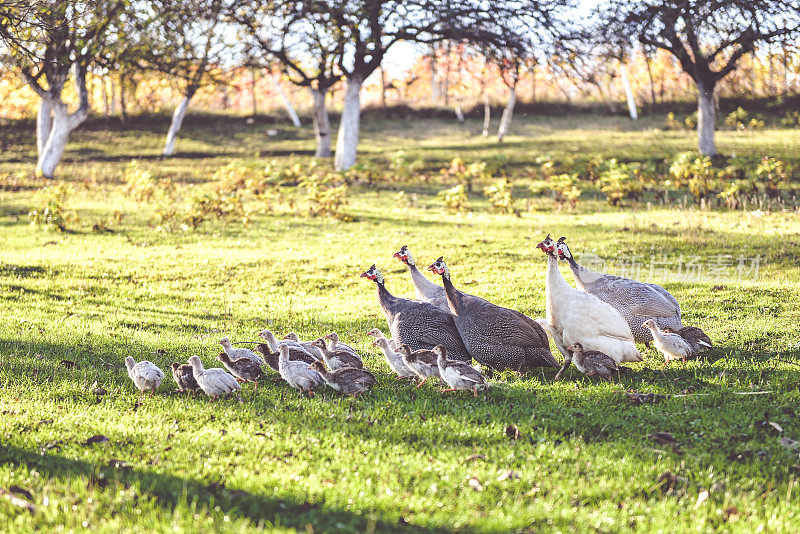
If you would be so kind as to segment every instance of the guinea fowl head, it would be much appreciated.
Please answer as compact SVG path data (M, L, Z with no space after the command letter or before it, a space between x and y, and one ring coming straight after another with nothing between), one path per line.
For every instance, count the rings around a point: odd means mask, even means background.
M331 341L334 345L338 344L339 340L338 334L334 332L332 332L323 337L327 340Z
M180 368L181 364L176 362L173 362L171 366L172 371L175 372Z
M545 253L549 255L554 255L556 247L556 243L552 239L549 233L544 240L537 244L537 248L541 249Z
M568 352L578 354L582 353L583 349L583 347L581 343L576 342L569 346L567 349Z
M397 348L397 352L399 353L405 357L410 357L411 355L411 351L407 344L400 344Z
M665 327L661 330L665 333L670 333L674 334L678 333L672 328L670 327Z
M559 260L567 260L572 259L572 255L566 242L566 237L562 237L557 241L556 248L556 252Z
M384 337L379 337L373 342L373 346L378 347L383 349L387 349L389 348L389 344L388 340Z
M380 329L376 328L375 328L366 333L368 334L367 335L376 339L384 338L385 337Z
M198 369L202 371L204 368L202 363L199 357L195 355L191 357L190 357L188 361L188 362L194 369Z
M281 360L288 360L289 356L289 350L288 346L284 345L282 345L278 347L279 357Z
M231 346L231 344L229 338L225 337L224 337L218 342L225 348L230 348Z
M298 342L300 341L299 335L294 332L290 332L285 335L283 339Z
M364 272L359 276L367 278L379 284L383 284L384 280L383 276L374 263L367 271Z
M405 264L409 266L415 266L415 261L412 255L408 249L406 245L403 245L399 251L393 254L393 257L398 259Z
M446 349L445 347L441 345L437 345L431 350L436 354L437 358L437 361L446 361L447 357L446 353Z
M125 361L126 367L129 372L134 366L136 362L135 361L133 357L129 356L125 358Z
M449 278L450 276L449 268L443 259L443 257L439 257L435 262L428 267L428 270L432 272L443 276Z
M266 329L259 332L259 336L265 340L268 347L269 347L270 351L275 352L277 347L277 341L273 333L270 330Z
M656 329L656 325L654 321L651 319L649 319L646 321L641 325L643 328L647 328L651 330L655 330Z

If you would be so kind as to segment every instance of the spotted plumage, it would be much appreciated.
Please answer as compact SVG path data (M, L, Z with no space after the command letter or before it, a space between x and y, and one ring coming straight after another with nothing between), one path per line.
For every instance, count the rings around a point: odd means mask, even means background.
M449 269L441 257L428 268L442 277L449 305L453 313L455 325L470 355L482 365L498 370L509 369L518 372L529 372L535 367L557 367L558 363L551 354L546 333L537 322L521 313L489 302L481 298L464 293L455 288L450 279Z
M383 276L374 264L370 269L360 275L373 281L377 284L378 299L387 321L394 342L398 345L405 344L409 346L411 350L430 349L437 345L443 345L447 350L451 358L461 361L471 361L471 357L463 343L454 322L452 314L444 311L431 304L393 296L385 287Z
M221 362L226 369L235 377L243 381L254 383L257 390L257 381L264 376L264 372L259 365L249 358L241 358L234 360L224 352L220 352L216 359Z
M422 386L430 376L441 378L439 371L437 359L439 355L431 350L425 349L416 350L412 351L408 345L402 344L398 347L398 351L401 355L404 364L422 380L417 387Z
M566 238L562 237L557 241L557 253L560 260L568 262L579 288L595 296L617 309L629 325L635 341L648 344L653 339L650 331L642 326L645 321L651 319L661 328L669 327L676 330L681 328L681 312L679 303L667 290L655 284L645 283L622 277L591 271L580 266L573 257L566 243Z

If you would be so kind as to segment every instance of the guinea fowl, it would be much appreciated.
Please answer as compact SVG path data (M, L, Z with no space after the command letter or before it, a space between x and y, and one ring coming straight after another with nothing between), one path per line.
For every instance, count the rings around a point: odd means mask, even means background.
M351 367L364 369L364 365L360 357L347 351L339 350L331 339L320 338L312 342L312 346L317 349L317 353L328 367L333 371L344 368Z
M667 333L661 330L653 320L649 320L644 322L641 327L649 329L652 333L655 348L665 356L665 365L669 363L672 359L680 359L683 361L693 354L690 344L683 337L676 333Z
M177 391L181 392L196 391L200 388L194 377L192 365L186 364L181 364L176 362L172 364L171 368L172 370L172 375L178 387Z
M398 351L401 355L404 364L418 376L422 381L416 387L421 387L431 375L441 379L437 361L438 357L437 353L427 349L423 349L412 351L407 344L402 344L398 347Z
M390 338L386 338L381 330L377 328L373 328L366 334L371 337L372 337L376 340L383 338L387 340L389 346L392 350L396 350L397 345L394 339Z
M430 349L437 345L443 345L452 359L463 361L471 361L471 357L463 343L454 322L452 314L428 303L395 297L385 288L384 277L374 264L368 270L360 275L373 281L377 284L378 299L387 321L393 340L397 345L406 344L411 350Z
M193 374L196 381L202 391L210 398L219 398L241 390L241 387L234 377L221 368L212 368L206 369L203 365L198 356L192 356L189 361L193 368Z
M326 347L329 351L347 352L355 356L360 358L360 357L356 350L351 346L344 342L340 341L338 334L334 332L332 332L324 336Z
M154 392L161 384L165 375L155 364L147 360L143 360L137 363L133 357L129 356L125 360L126 367L128 375L140 392L149 391Z
M662 328L664 333L673 333L681 336L689 345L691 349L692 355L696 355L713 346L712 342L708 335L701 329L697 327L688 326L680 328L676 331L669 327Z
M270 351L274 356L275 367L272 368L277 370L278 352L279 346L286 345L289 349L290 359L295 360L300 360L304 355L313 359L317 360L315 351L311 347L311 342L304 342L289 338L278 340L270 330L265 329L260 332L259 336L264 339Z
M566 348L579 341L586 350L596 350L611 356L618 365L622 362L642 361L627 322L614 307L591 294L574 288L568 284L561 274L556 256L556 243L548 236L536 246L547 255L546 288L547 321L551 335L555 338L556 344L565 357L569 356Z
M488 385L486 378L482 373L467 363L448 359L444 347L438 346L432 350L437 356L437 365L441 379L451 387L442 391L446 392L462 390L468 390L473 392L474 396L477 396L478 391L486 389Z
M417 267L413 256L406 245L403 245L398 252L394 253L393 257L404 263L409 269L416 294L418 300L429 303L445 311L450 312L444 288L425 277Z
M565 359L563 366L555 376L555 380L560 380L564 373L571 363L575 363L576 368L581 372L588 376L599 376L604 379L609 380L613 372L618 372L619 370L616 363L613 358L599 351L592 350L584 351L582 344L576 342L567 348L568 355Z
M402 359L402 355L391 347L389 341L384 337L382 336L374 341L373 345L381 349L389 366L395 374L397 374L399 379L414 378L417 376L411 369L406 366Z
M317 361L309 366L309 369L317 372L328 385L343 395L358 395L365 392L372 386L377 385L377 381L373 375L365 370L352 367L348 367L330 371L326 368L324 363Z
M257 386L258 380L264 376L264 372L259 365L249 358L241 358L233 360L224 352L220 352L216 359L221 362L226 369L236 378L246 382L250 382L254 384L254 390L257 390Z
M309 368L309 363L289 359L289 350L286 345L282 345L278 348L279 352L279 372L282 378L293 388L302 394L302 391L308 391L310 396L313 396L313 388L323 383L322 377L315 371Z
M428 269L442 277L447 298L457 329L468 351L480 364L498 370L509 369L521 373L528 372L535 367L557 367L558 363L551 354L546 333L536 321L519 312L493 304L479 297L466 294L455 288L450 279L449 269L441 256Z
M233 347L230 341L226 336L219 341L224 351L232 359L246 358L250 359L260 366L265 364L264 360L257 354L250 349L244 348Z
M645 283L622 277L590 271L579 265L573 257L566 243L566 237L561 237L557 243L556 248L559 259L567 261L579 288L595 296L614 307L627 322L636 342L648 344L653 339L650 331L641 326L644 321L653 319L660 328L668 327L678 330L681 326L681 312L679 303L667 290L655 284Z

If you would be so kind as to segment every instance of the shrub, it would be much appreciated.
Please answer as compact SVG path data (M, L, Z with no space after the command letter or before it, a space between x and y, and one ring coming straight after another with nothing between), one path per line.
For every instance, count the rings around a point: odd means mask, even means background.
M670 174L674 179L676 186L680 187L687 184L691 192L698 200L707 198L716 188L716 180L717 174L710 157L706 156L698 156L690 152L679 154L670 166L669 170Z
M354 221L355 218L345 213L344 209L347 204L346 196L348 189L348 182L340 180L342 176L330 173L324 175L312 174L305 177L299 185L305 189L305 200L307 204L307 214L312 217L323 216L329 216L344 221Z
M726 125L738 130L744 130L746 127L748 116L748 112L741 107L739 107L732 112L726 117L724 122Z
M565 202L569 203L571 209L575 209L579 198L582 193L576 176L567 174L553 175L549 178L550 189L553 191L555 203L560 207Z
M28 215L31 226L43 226L47 230L55 230L64 233L67 229L67 222L73 221L75 217L74 213L66 210L65 205L72 192L70 188L65 184L61 184L57 186L49 186L44 188L40 193L41 205L30 209Z
M672 112L668 112L666 120L666 128L670 130L683 130L685 125L681 121L677 120L675 114Z
M506 178L497 181L493 184L483 188L484 194L488 199L491 210L500 213L515 215L519 214L518 210L514 207L513 188L511 182Z
M459 183L465 187L467 192L471 192L475 181L480 180L486 180L491 179L491 175L487 170L487 166L486 162L475 162L468 165L459 157L451 159L450 167L446 169L442 169L441 174L445 177L455 178Z
M741 197L744 195L754 194L757 190L755 184L752 180L744 179L738 179L729 182L727 185L717 196L725 200L727 207L731 209L737 209L741 203Z
M221 192L227 194L241 190L252 190L259 193L262 187L264 175L251 168L235 162L231 162L217 170L211 178L216 181L216 188Z
M696 129L698 124L698 113L695 111L684 119L685 128L690 129Z
M786 126L791 127L795 127L800 126L800 112L796 111L791 112L786 112L783 118L780 119L780 124Z
M141 169L137 160L132 160L125 168L123 172L123 178L125 182L124 192L138 202L143 202L151 200L157 194L168 196L175 191L175 185L171 180L167 179L156 180L149 171Z
M468 196L464 184L460 184L448 189L441 191L437 194L437 197L443 200L448 211L455 213L462 212L467 212L471 211L468 202Z
M759 164L755 169L753 173L756 182L766 194L771 197L775 197L779 196L779 186L789 181L791 170L788 164L782 160L775 158L765 156L761 160Z
M626 164L620 163L615 159L610 159L605 164L606 169L600 174L600 181L601 191L606 194L607 201L613 205L619 205L623 199L640 199L645 183L648 179L649 170L637 163L632 163Z
M412 160L404 150L398 150L390 155L390 167L397 177L403 179L409 179L411 178L424 168L424 162L419 159Z

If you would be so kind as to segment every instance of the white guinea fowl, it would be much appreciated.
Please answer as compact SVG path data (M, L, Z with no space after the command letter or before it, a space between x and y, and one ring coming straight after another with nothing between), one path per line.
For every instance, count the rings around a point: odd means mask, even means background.
M415 372L408 368L403 361L402 355L391 347L389 342L385 337L381 336L373 342L374 346L380 348L384 354L387 363L394 373L398 375L399 378L414 378L417 376Z
M610 356L616 363L641 361L641 356L636 347L632 333L628 324L622 316L614 307L591 294L574 288L567 283L560 272L556 255L556 243L548 236L536 246L547 254L546 293L547 330L552 336L559 350L567 357L567 348L575 343L581 343L585 350L599 351Z
M669 363L672 359L677 359L684 360L693 354L690 344L682 337L679 334L663 332L653 320L647 320L642 325L643 328L647 328L652 332L654 347L665 356L665 365Z
M388 339L387 340L390 348L395 351L397 350L397 345L396 341L392 338L386 338L382 331L378 328L374 328L367 333L368 336L372 337L376 340L382 338Z
M309 368L309 363L289 359L289 348L285 345L278 346L279 354L279 372L282 378L293 388L302 393L303 390L308 391L310 396L313 396L313 389L324 382L321 376L315 371Z
M125 360L128 375L140 391L155 391L161 384L165 375L156 365L149 361L144 360L137 363L132 356L127 356Z
M221 368L212 368L206 369L198 356L193 356L187 361L193 367L193 374L196 381L201 390L208 396L212 398L219 398L241 390L241 386L234 377Z
M263 358L255 352L249 349L245 348L233 347L230 341L226 336L220 340L220 344L221 344L225 353L233 360L241 358L248 358L261 366L265 365Z
M332 332L323 337L331 342L329 343L326 341L326 349L330 351L340 351L349 353L356 357L360 357L355 349L351 346L344 342L340 341L338 334L334 332Z

